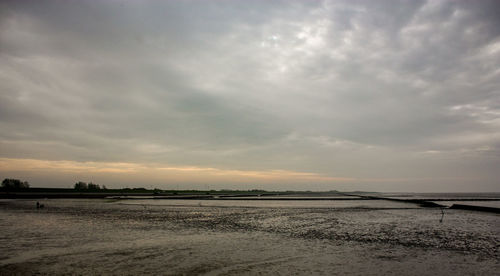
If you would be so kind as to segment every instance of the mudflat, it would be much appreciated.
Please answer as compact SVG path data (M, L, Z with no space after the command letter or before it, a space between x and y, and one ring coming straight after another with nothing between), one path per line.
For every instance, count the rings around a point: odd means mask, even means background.
M269 201L256 203L193 200L177 201L145 201L93 199L54 199L43 201L45 208L36 210L36 200L1 200L0 205L0 230L2 234L0 246L0 275L63 274L89 274L222 275L289 274L346 275L493 275L500 270L500 216L496 214L447 209L441 223L441 209L423 208L414 205L379 201L329 203L287 201L283 203Z

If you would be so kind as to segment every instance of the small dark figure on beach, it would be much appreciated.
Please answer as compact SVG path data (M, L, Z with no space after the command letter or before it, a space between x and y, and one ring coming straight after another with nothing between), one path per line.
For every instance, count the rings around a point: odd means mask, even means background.
M44 205L39 203L37 200L36 204L36 208L39 209L43 209L44 207Z

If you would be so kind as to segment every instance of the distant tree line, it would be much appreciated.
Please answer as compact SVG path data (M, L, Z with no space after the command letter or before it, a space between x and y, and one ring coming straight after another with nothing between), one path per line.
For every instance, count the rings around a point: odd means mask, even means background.
M101 189L100 185L90 182L89 183L78 181L80 182L75 183L74 188L76 190L104 190L108 189L103 185Z
M2 188L5 189L25 189L29 188L29 183L26 181L22 181L18 179L11 179L7 178L2 181Z

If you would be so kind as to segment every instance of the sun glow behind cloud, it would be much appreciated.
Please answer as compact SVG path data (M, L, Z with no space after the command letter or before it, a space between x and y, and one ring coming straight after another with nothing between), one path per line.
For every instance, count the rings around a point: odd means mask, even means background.
M356 179L341 177L330 177L314 173L290 171L286 170L266 170L268 171L218 169L218 168L186 166L166 166L162 164L151 163L147 164L116 162L80 162L64 160L59 161L24 159L0 158L0 172L11 172L36 173L38 172L60 174L69 174L80 175L89 177L103 175L114 175L120 179L131 177L136 180L142 178L146 182L150 182L150 179L154 179L165 185L180 183L199 182L214 183L221 182L222 184L227 183L306 183L312 181L316 182L333 183L340 182L344 183L353 181ZM137 183L139 185L146 183Z
M64 186L71 179L100 178L102 184L131 182L140 185L180 182L186 187L195 183L253 183L261 183L265 189L350 189L428 191L498 191L500 154L499 67L499 2L486 0L478 4L467 1L233 1L80 1L78 6L73 1L0 1L0 152L2 177L30 178L35 185Z

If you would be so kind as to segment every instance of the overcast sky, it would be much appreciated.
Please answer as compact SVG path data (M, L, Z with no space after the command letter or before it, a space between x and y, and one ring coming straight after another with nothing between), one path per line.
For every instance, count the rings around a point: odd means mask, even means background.
M1 1L0 9L0 177L27 180L34 186L69 187L76 181L91 181L110 187L211 188L286 190L453 191L500 191L500 1L494 1L120 1Z

